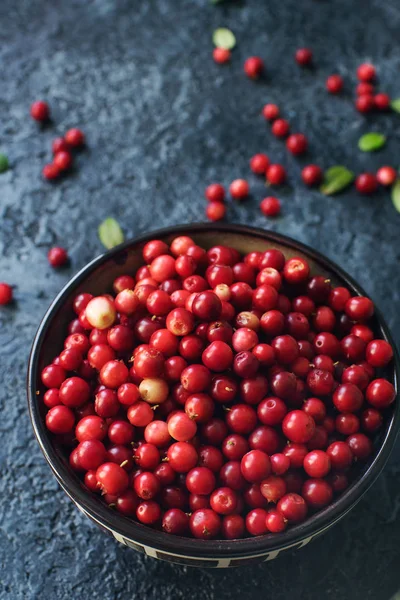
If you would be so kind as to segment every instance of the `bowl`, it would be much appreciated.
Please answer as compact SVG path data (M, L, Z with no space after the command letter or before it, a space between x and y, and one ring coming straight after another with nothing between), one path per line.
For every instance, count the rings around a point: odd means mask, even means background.
M333 503L304 522L290 528L283 533L236 540L202 540L173 536L150 528L111 510L95 495L88 491L75 473L70 469L67 458L61 447L55 444L44 424L45 408L41 400L43 389L40 379L40 372L62 348L67 324L71 318L73 297L82 292L100 294L112 288L112 282L117 276L134 271L142 264L141 250L146 242L152 239L162 239L168 243L178 235L189 235L200 245L207 248L217 244L232 246L242 253L277 248L283 250L286 256L304 256L309 262L313 273L329 277L334 285L346 285L354 295L366 295L362 288L338 266L311 248L285 236L255 228L233 225L192 224L173 227L152 232L125 243L96 258L81 270L63 289L52 303L41 323L33 343L29 361L27 386L29 410L34 432L43 453L61 487L82 512L104 530L129 547L153 557L176 563L204 567L230 567L274 559L288 549L301 548L331 527L353 508L381 472L393 447L400 421L400 402L395 402L375 444L374 457L360 469L354 481ZM381 314L377 309L372 324L378 337L384 338L395 348L393 340ZM395 356L386 374L394 385L398 397L399 357L395 349Z

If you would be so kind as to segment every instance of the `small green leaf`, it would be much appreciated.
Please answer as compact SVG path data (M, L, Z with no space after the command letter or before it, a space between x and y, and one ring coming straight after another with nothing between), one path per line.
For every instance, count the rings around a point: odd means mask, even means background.
M345 167L340 165L329 168L326 172L325 171L323 184L321 185L320 190L323 194L328 195L332 195L337 193L341 191L350 185L353 181L355 176L354 173Z
M390 105L391 107L395 112L400 113L400 98L396 98L398 99L393 100Z
M365 152L369 152L378 150L384 146L386 142L386 137L382 134L372 132L364 135L359 139L358 146L361 151Z
M9 164L8 159L6 155L2 153L0 153L0 173L2 173L8 170L9 166Z
M98 233L100 240L104 246L108 249L110 249L120 244L124 241L124 235L117 221L113 218L109 217L103 221L100 225L98 229Z
M215 46L223 49L230 50L234 48L236 44L236 39L232 31L226 28L219 28L214 31L213 36L213 42Z
M397 180L393 186L391 192L392 201L394 206L396 210L400 213L400 179L397 179Z

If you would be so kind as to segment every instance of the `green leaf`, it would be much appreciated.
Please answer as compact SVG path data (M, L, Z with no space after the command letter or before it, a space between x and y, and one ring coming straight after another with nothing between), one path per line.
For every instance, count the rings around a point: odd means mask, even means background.
M394 206L396 210L400 213L400 179L397 179L397 180L393 186L391 192L392 201Z
M104 246L108 249L110 249L120 244L124 241L124 235L117 221L113 218L109 217L103 221L100 225L98 229L98 233L100 240Z
M215 46L223 49L230 50L234 48L236 44L236 39L232 31L226 28L219 28L214 31L213 36L213 42Z
M340 165L337 165L330 168L325 172L323 184L321 185L320 190L323 194L328 195L332 195L337 193L341 191L350 185L353 181L355 176L354 173L345 167Z
M400 113L400 98L396 98L398 99L393 100L390 105L391 107L395 112Z
M384 146L386 142L386 137L382 134L372 132L364 135L359 139L358 146L361 151L365 152L369 152L378 150Z
M8 170L9 166L9 164L8 159L6 155L2 153L0 153L0 173L2 173Z

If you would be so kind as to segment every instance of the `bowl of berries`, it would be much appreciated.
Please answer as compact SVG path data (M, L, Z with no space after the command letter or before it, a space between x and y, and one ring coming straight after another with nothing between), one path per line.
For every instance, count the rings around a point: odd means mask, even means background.
M226 567L273 559L287 549L300 548L331 527L353 507L380 473L394 444L400 418L397 394L399 359L386 324L364 291L342 269L309 247L275 233L243 226L198 224L160 230L120 245L92 261L68 283L48 309L34 340L28 368L28 402L34 432L47 461L62 488L84 514L120 542L152 557L194 566Z

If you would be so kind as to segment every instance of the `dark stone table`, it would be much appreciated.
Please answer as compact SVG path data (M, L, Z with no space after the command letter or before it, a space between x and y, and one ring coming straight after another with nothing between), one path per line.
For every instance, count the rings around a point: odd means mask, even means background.
M154 600L188 598L209 600L282 598L388 600L400 586L400 503L399 446L375 486L339 525L303 550L257 567L218 571L185 569L144 557L108 538L79 513L55 482L32 435L25 399L25 372L30 345L39 322L51 300L73 273L102 251L96 227L107 216L116 216L128 237L162 226L204 219L203 187L214 180L228 184L235 177L249 177L253 198L241 205L229 205L229 221L268 227L310 244L341 264L368 290L385 314L396 338L400 333L399 215L394 210L385 190L367 199L351 190L336 198L326 198L299 183L300 165L314 161L326 167L340 162L360 172L387 163L398 167L400 116L393 114L362 117L352 107L354 72L359 63L369 58L378 66L381 89L400 97L399 0L249 0L212 6L205 0L68 0L2 0L0 7L1 105L0 150L8 154L12 168L0 177L0 279L15 285L16 306L0 310L1 407L0 484L0 595L2 599L84 600L89 598ZM279 191L283 206L282 218L267 222L257 208L266 191L262 181L249 174L248 159L260 150L288 166L291 184ZM40 171L50 157L50 139L72 126L84 127L89 149L78 157L76 171L57 185L42 182ZM263 103L276 100L297 131L306 131L310 140L309 157L299 160L287 156L283 143L273 138L259 113ZM224 24L236 32L238 43L229 66L219 67L212 62L211 32ZM372 129L389 134L387 148L374 156L357 151L358 136ZM30 101L48 99L55 123L41 131L29 117ZM253 54L264 56L268 71L265 81L252 82L243 75L243 59ZM73 262L68 269L56 272L47 265L46 252L54 243L67 247ZM292 59L296 47L310 45L315 53L316 70L301 70ZM329 96L324 89L325 78L334 71L344 74L347 91L340 97Z

